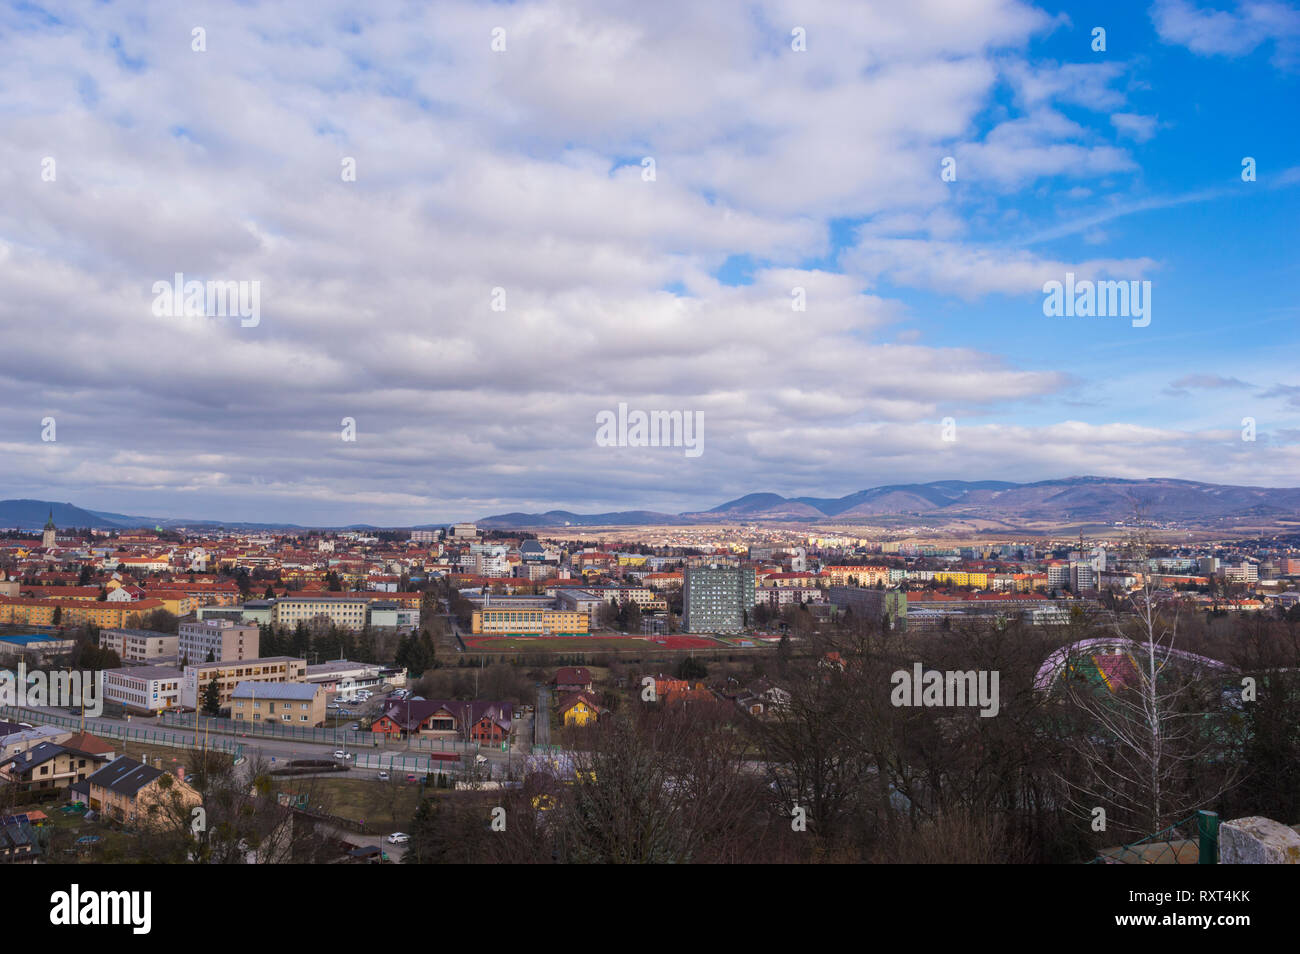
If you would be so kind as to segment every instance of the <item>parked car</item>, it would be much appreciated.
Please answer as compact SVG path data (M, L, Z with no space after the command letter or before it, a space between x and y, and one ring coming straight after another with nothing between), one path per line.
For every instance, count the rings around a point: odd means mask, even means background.
M393 844L403 844L410 841L410 837L407 833L396 832L387 837L388 843Z
M389 781L390 777L389 772L385 771L380 771L377 777L379 781Z

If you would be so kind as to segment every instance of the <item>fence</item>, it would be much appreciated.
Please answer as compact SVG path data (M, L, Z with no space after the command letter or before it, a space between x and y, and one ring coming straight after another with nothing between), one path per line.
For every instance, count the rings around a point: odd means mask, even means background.
M1200 811L1195 814L1157 833L1130 844L1103 850L1089 864L1218 864L1218 831L1219 819L1216 812Z
M176 733L154 728L137 727L87 719L85 723L86 730L103 737L166 747L192 749L200 747L195 736ZM77 730L83 726L80 717L62 716L35 710L9 706L0 706L0 715L13 719ZM242 756L243 746L237 741L217 738L208 741L207 746L210 750L227 753L237 757Z
M196 713L164 711L160 717L163 724L178 727L228 735L297 741L327 745L343 745L359 748L379 748L391 741L384 734L346 729L284 725L273 722L258 722L238 721L216 716L204 716ZM478 752L481 746L475 742L463 742L456 739L416 737L393 741L404 748L418 751L454 753Z
M379 746L379 740L374 733L345 729L296 726L271 722L260 722L238 721L222 717L165 711L159 716L163 724L188 729L197 729L211 733L286 740L322 744L345 744L353 746Z

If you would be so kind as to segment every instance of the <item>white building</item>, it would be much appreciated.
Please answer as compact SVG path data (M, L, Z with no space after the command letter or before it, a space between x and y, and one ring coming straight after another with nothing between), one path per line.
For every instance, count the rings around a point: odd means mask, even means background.
M132 711L153 714L180 705L183 674L177 668L162 666L140 666L108 670L104 670L103 694L106 701L117 703Z

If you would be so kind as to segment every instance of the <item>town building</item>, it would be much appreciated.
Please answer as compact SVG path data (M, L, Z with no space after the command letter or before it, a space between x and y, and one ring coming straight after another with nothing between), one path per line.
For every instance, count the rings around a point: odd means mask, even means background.
M209 661L220 662L254 659L258 657L260 645L260 630L257 626L224 619L184 620L179 624L178 653L183 666Z
M103 696L105 701L119 705L131 712L152 715L181 705L181 689L184 677L181 670L172 666L150 665L103 670Z
M176 817L188 817L190 808L201 803L201 797L193 788L156 766L151 767L124 756L113 760L88 777L84 783L88 790L87 802L91 809L123 825L148 828L159 827L175 822Z
M322 726L325 720L325 691L319 684L301 683L268 683L240 682L231 694L231 717L236 721L313 727Z
M240 682L282 683L303 681L306 673L306 663L304 659L284 656L236 661L204 663L186 666L181 692L181 705L188 709L198 709L202 704L203 694L215 678L218 686L218 707L227 709L234 690Z
M692 567L685 570L683 613L683 627L688 632L711 633L737 633L743 630L747 621L747 614L755 607L756 593L756 577L753 567Z
M163 633L149 630L129 629L107 629L100 632L99 643L100 650L110 650L116 653L122 662L147 662L164 657L173 659L177 658L179 637L174 634Z

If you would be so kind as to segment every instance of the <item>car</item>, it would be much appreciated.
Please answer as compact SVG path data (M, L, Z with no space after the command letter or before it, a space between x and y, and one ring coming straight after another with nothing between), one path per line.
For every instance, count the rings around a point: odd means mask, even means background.
M418 781L418 777L414 774L408 774L405 780L409 783L414 783Z
M350 729L354 731L359 731L360 727L358 722L354 722L350 724Z
M484 756L480 755L475 755L475 763L480 765L482 764L486 764L488 760Z
M396 832L387 837L388 844L403 844L410 841L410 837L407 833Z
M387 781L391 778L389 772L385 771L380 771L377 777L379 781Z
M343 760L348 759L353 757L350 753L345 753L345 751L340 749L335 751L332 756L336 759Z

